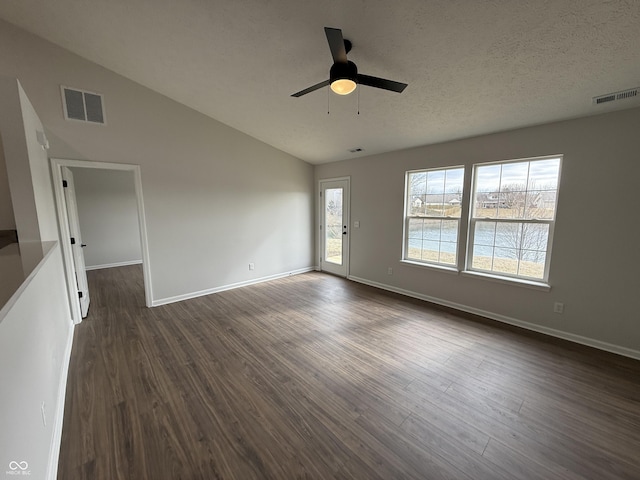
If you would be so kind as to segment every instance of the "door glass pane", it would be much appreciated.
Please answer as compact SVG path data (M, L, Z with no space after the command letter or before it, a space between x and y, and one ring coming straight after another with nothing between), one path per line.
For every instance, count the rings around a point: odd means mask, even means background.
M326 262L342 265L343 250L342 246L343 214L343 188L329 188L325 190L325 249L324 256Z

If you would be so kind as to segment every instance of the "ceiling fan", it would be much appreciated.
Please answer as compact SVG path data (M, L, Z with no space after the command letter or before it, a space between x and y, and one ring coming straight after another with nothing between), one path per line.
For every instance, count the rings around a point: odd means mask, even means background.
M355 63L347 60L347 54L351 49L352 45L350 41L343 38L342 31L339 29L326 27L324 29L334 62L330 70L330 79L324 81L293 94L292 97L300 97L326 86L329 85L334 92L341 95L346 95L352 92L356 89L357 84L364 85L400 93L407 87L407 84L368 75L359 74Z

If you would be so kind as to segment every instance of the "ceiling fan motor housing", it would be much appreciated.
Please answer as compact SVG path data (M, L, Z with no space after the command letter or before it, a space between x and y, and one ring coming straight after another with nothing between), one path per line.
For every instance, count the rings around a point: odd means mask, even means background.
M340 29L325 27L325 32L331 53L334 62L330 70L330 78L298 92L293 94L292 97L299 97L315 91L328 85L334 93L341 95L347 95L353 92L358 84L400 93L407 87L407 84L372 76L359 74L356 65L352 62L347 60L347 54L351 49L352 45L350 41L344 39Z
M333 82L340 79L349 79L357 83L357 73L358 75L356 64L348 60L347 63L338 62L334 63L330 70L330 81Z

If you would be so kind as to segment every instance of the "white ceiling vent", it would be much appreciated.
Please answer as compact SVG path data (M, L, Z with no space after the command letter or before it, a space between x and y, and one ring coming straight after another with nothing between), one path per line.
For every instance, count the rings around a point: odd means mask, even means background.
M106 124L104 109L104 100L101 94L80 90L63 86L61 87L64 115L66 120L73 120L98 124Z
M640 87L629 89L622 91L616 92L596 97L593 97L593 104L596 105L636 97L640 95Z

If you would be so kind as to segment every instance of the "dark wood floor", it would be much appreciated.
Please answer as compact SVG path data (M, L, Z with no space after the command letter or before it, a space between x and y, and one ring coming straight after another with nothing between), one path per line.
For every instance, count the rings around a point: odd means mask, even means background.
M137 266L89 272L92 303L89 318L76 328L69 377L58 479L87 479L371 479L640 479L640 362L496 324L463 318L420 302L319 273L304 274L153 309L145 309L141 269Z

